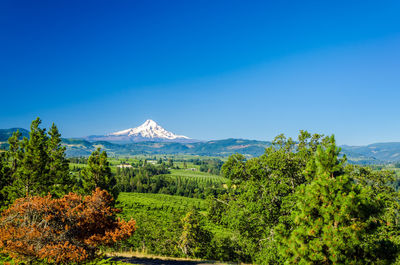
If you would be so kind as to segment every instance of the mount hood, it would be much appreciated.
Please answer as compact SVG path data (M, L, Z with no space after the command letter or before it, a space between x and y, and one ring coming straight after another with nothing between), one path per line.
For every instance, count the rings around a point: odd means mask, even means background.
M199 142L184 135L178 135L168 131L159 125L154 121L148 118L143 124L138 127L126 129L121 131L110 133L106 135L94 135L83 138L90 141L98 141L121 142L142 142L146 141L161 142L177 142L184 143L195 142Z

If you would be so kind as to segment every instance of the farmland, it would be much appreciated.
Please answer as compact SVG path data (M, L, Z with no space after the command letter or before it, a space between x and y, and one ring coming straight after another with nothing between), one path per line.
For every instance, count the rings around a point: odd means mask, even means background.
M183 230L182 223L182 218L190 211L198 211L200 215L200 223L209 231L213 234L213 240L210 244L208 258L220 260L229 260L232 251L232 241L233 233L228 229L211 223L207 218L207 205L206 200L161 194L135 193L121 193L118 198L117 205L123 209L121 217L125 219L135 218L137 225L137 229L134 235L129 239L121 243L113 249L109 249L106 251L121 252L138 252L146 254L153 254L177 257L184 257L179 247L180 238ZM225 242L231 242L227 246L226 251L215 253L210 247L228 243Z
M200 211L206 211L206 205L204 200L179 196L174 196L162 194L133 193L120 193L118 198L118 202L124 210L124 216L129 217L133 217L137 209L141 209L145 208L155 213L164 212L174 213L187 212L190 208L194 208Z

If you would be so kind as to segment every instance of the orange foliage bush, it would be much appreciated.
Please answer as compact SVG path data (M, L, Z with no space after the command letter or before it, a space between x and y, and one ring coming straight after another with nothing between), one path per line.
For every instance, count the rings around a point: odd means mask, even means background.
M99 245L107 245L128 237L135 231L135 221L131 220L127 222L116 218L116 214L119 210L112 207L113 198L107 191L97 188L91 195L84 197L71 193L59 199L54 199L49 195L45 197L27 197L18 199L6 210L2 214L0 221L0 247L1 251L21 260L45 260L55 263L77 263L95 258Z

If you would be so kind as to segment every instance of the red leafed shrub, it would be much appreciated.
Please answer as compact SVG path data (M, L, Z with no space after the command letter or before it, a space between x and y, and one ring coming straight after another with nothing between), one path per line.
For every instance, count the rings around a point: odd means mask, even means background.
M27 197L18 199L6 210L2 214L0 218L0 250L18 259L27 261L32 260L46 260L53 263L78 263L89 260L94 259L100 245L107 245L128 237L135 231L135 221L131 220L127 222L116 218L116 214L119 210L112 207L112 197L107 191L97 188L91 195L84 197L71 193L59 199L54 199L49 195L45 197Z

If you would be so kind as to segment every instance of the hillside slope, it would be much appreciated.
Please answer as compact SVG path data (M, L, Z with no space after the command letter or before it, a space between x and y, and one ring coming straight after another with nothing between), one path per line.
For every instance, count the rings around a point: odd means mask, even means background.
M21 128L13 128L9 129L0 129L0 142L7 142L9 137L11 137L14 132L18 130L22 135L22 137L29 137L29 131L25 129Z
M164 142L143 142L123 144L117 144L104 141L89 142L89 141L78 139L63 139L63 143L67 148L67 156L85 156L89 154L98 147L102 148L112 155L126 155L149 154L185 154L211 156L227 156L236 153L241 153L250 156L257 156L263 154L266 147L270 145L270 142L257 141L253 140L235 139L218 140L206 142L188 143Z

